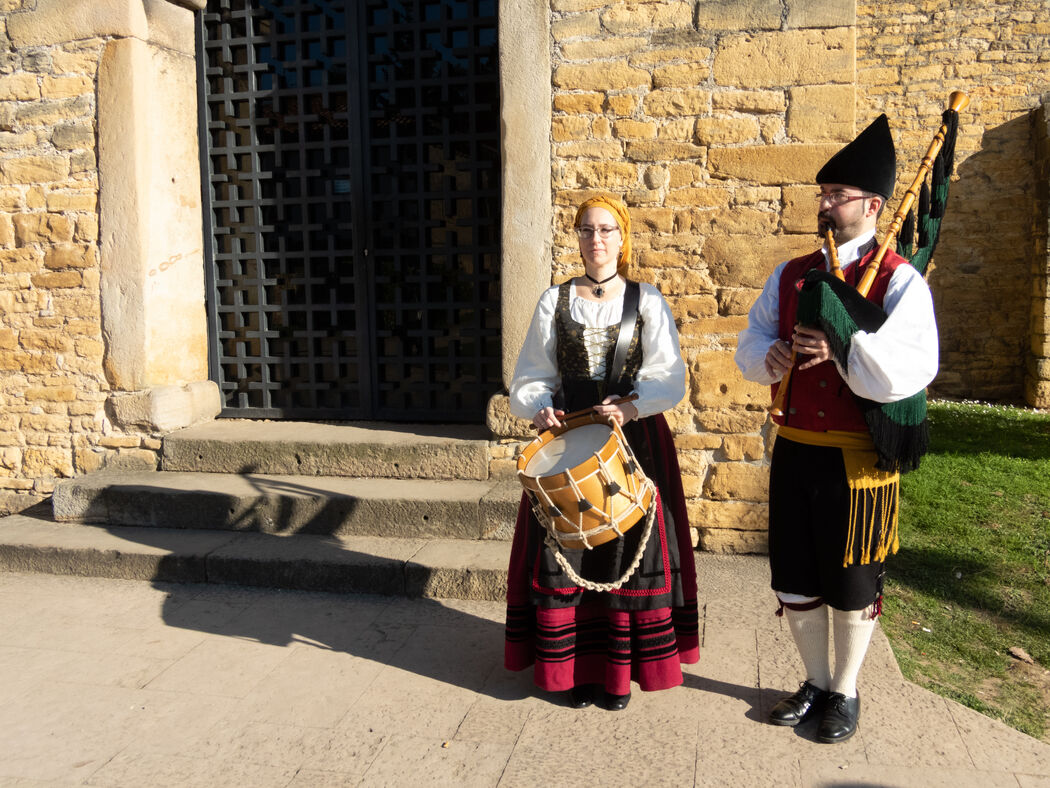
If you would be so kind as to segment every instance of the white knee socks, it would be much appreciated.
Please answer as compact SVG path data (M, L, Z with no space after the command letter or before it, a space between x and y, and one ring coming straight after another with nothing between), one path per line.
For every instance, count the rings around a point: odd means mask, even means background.
M810 683L823 690L829 690L831 681L828 646L829 634L828 609L825 604L810 610L800 610L784 607L784 614L802 660Z
M875 619L870 616L871 608L852 611L843 611L832 608L832 616L835 651L835 663L834 676L829 690L851 697L857 697L856 681L868 648L875 624Z

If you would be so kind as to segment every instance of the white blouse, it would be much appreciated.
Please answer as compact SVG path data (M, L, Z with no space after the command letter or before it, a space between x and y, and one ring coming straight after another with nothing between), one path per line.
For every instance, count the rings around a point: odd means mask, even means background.
M845 370L839 367L839 372L851 390L861 397L879 402L894 402L912 395L926 387L936 376L939 360L939 345L932 296L924 279L911 265L901 265L893 272L882 306L889 316L876 332L857 331L853 336ZM735 360L745 379L762 384L772 384L781 378L769 374L765 366L765 357L770 346L779 339L779 282L786 262L779 265L766 282L761 294L748 314L748 326L739 336ZM874 230L838 248L840 263L843 269L855 263L869 240L874 237ZM824 248L825 264L828 269L828 251Z
M639 314L643 322L641 333L642 365L636 377L633 392L639 395L634 403L640 417L650 416L675 407L685 395L685 366L680 353L678 332L669 306L657 289L643 282L640 286ZM551 286L540 296L522 349L518 357L510 390L510 410L516 416L530 420L540 409L553 405L553 394L561 387L561 378L557 368L557 339L554 322L559 286ZM570 314L573 319L589 328L602 328L620 324L623 308L623 292L618 298L605 302L592 302L577 296L575 285L570 284ZM596 343L589 336L586 340L592 375L597 379L604 378L604 359L596 355Z

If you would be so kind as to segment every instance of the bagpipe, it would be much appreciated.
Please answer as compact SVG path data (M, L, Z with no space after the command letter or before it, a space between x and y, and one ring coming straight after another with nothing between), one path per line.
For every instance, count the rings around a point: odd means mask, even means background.
M936 245L947 201L954 160L959 111L967 106L969 99L965 93L956 90L949 96L949 106L942 114L942 123L925 154L915 177L906 192L881 245L863 273L855 289L846 283L839 267L832 231L826 230L832 273L817 270L808 272L799 294L797 320L800 324L817 326L827 335L832 355L842 368L846 368L852 335L859 330L875 332L887 318L885 311L867 297L891 244L896 243L896 252L924 275ZM917 468L930 443L924 390L897 402L881 403L856 397L872 437L878 457L877 469L904 472ZM782 416L797 353L792 350L791 367L782 379L770 411L775 416ZM927 185L927 177L932 171L932 185ZM918 198L918 219L913 208Z

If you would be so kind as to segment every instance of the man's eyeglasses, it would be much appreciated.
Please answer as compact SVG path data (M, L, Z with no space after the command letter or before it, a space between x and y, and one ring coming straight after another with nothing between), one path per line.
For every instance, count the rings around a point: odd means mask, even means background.
M816 196L818 204L822 204L826 201L831 205L837 207L858 199L866 199L869 197L863 194L855 195L851 195L842 191L835 191L827 193L819 192Z
M619 226L602 226L596 227L583 226L575 228L575 232L581 240L589 240L593 238L596 233L602 240L606 240L615 232L619 231Z

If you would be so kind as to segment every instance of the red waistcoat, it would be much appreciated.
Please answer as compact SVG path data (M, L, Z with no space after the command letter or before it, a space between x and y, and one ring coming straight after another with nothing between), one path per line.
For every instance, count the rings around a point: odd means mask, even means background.
M867 431L867 426L852 393L834 365L830 360L800 372L797 365L792 373L785 405L785 417L773 417L776 423L802 429L821 432L830 430ZM779 337L790 343L796 319L799 290L806 273L813 269L825 270L825 258L820 250L789 261L782 271L779 287ZM881 306L891 277L896 268L908 261L889 250L883 260L867 297L871 301ZM875 253L874 248L860 260L846 268L844 272L846 282L855 288L860 279L863 271ZM771 388L774 398L780 384L776 382ZM802 363L806 357L798 356L798 364Z

